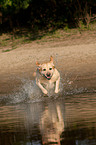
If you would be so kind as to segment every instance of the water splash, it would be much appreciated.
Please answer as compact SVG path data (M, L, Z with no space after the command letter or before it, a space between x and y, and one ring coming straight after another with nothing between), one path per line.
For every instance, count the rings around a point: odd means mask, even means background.
M47 97L47 98L51 98L51 97L55 99L58 97L65 97L67 95L71 95L83 93L88 92L88 89L83 87L79 88L78 88L74 82L75 81L71 82L73 81L69 79L68 76L64 76L66 77L61 77L60 88L60 92L57 94L54 93L54 89L53 89L49 91L47 96L46 96L44 95L36 84L34 80L26 79L21 79L22 83L23 84L19 87L19 91L18 92L14 92L11 94L7 96L0 97L0 104L6 103L8 104L12 103L13 104L26 102L28 103L32 102L36 102L44 100Z
M31 80L22 79L22 85L19 90L19 92L14 92L12 95L11 93L12 99L10 103L18 103L25 102L29 100L31 100L35 101L39 100L39 99L42 95L40 91L36 85L35 81Z

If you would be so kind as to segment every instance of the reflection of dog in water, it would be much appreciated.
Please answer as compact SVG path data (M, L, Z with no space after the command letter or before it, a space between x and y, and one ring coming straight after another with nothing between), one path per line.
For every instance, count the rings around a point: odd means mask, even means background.
M37 61L36 64L38 67L37 66L36 79L36 83L45 95L46 94L48 93L48 89L51 88L53 88L54 87L54 83L55 85L55 93L58 93L59 92L59 88L60 76L59 72L58 72L53 63L53 58L51 55L50 60L50 61L46 63L41 64L40 65Z
M44 112L43 113L40 124L40 128L42 136L42 140L43 144L51 144L53 143L55 145L57 144L60 145L60 136L64 130L64 122L60 108L60 107L58 104L56 107L56 112L57 112L56 114L49 111L47 107L46 108Z

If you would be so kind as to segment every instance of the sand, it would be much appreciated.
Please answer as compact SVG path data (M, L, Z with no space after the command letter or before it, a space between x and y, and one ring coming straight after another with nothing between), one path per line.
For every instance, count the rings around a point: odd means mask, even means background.
M0 51L0 94L3 94L10 93L14 90L15 90L20 86L21 80L20 78L34 79L33 76L34 71L36 70L36 66L35 62L38 61L41 63L45 61L49 61L51 55L53 56L55 65L60 72L63 78L64 77L66 73L67 74L73 78L76 78L77 82L82 79L83 80L87 80L86 86L87 85L88 87L88 85L95 88L96 84L96 44L94 41L93 43L91 42L87 44L87 41L85 44L84 42L80 44L81 43L75 43L75 44L69 41L69 44L68 42L66 46L63 41L61 42L58 41L58 42L54 41L56 42L46 42L42 44L41 44L34 42L27 44L22 45L18 47L18 48L8 52L4 52ZM80 83L81 86L84 84Z

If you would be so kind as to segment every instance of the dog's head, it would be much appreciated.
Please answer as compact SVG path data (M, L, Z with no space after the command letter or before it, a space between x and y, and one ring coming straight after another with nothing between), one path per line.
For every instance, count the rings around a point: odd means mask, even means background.
M54 67L53 61L53 57L51 55L50 60L50 61L46 63L41 64L37 62L36 61L36 65L39 67L37 69L39 70L40 74L46 78L46 79L50 80L53 75L55 66Z

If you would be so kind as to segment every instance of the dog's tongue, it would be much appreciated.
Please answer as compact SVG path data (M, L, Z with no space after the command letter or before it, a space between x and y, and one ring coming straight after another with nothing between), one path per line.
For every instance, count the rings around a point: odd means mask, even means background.
M49 79L51 79L51 76L47 76L46 74L46 78Z
M47 78L50 78L50 76L47 76Z

